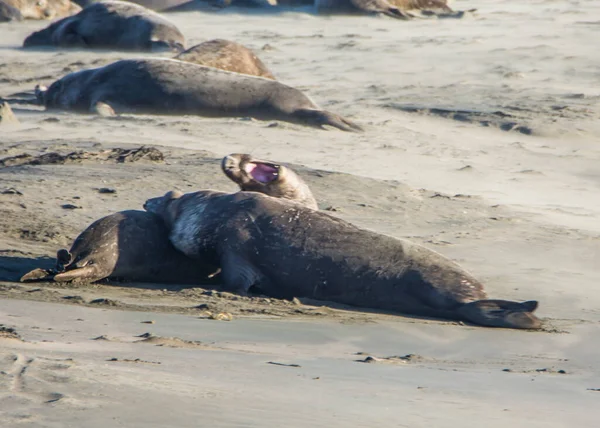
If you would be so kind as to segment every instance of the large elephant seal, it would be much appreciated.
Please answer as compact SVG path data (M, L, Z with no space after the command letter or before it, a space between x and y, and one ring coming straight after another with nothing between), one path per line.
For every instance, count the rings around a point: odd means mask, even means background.
M410 19L423 16L452 17L462 17L465 11L455 11L448 6L448 0L316 0L315 4L316 8L319 12L334 13L339 11L344 12L358 12L379 13L400 19ZM475 11L475 9L471 9L469 12Z
M275 80L274 76L261 60L257 57L253 51L242 45L231 41L220 39L215 39L201 43L190 48L174 57L175 59L233 72L262 77Z
M132 281L163 283L200 284L209 282L211 275L219 269L203 262L190 259L173 247L168 238L168 230L160 217L148 212L131 210L116 213L102 218L94 222L76 238L70 250L62 249L57 252L57 267L51 271L36 269L23 276L22 281L48 279L58 282L78 281L93 282L106 278L120 279Z
M244 292L255 286L268 295L286 298L303 296L346 304L418 315L463 320L486 326L533 329L541 326L540 320L532 313L537 307L536 300L521 303L501 300L488 300L480 282L454 262L433 251L419 245L361 229L341 219L303 207L298 204L252 192L225 193L212 191L202 191L188 194L174 192L146 201L144 208L161 216L170 230L170 241L187 256L219 265L225 288Z
M48 20L71 15L81 11L81 7L69 0L0 0L0 22L25 19L38 20Z
M46 91L40 91L41 102L49 109L55 108L84 112L97 111L99 106L106 111L108 106L117 112L125 112L163 114L191 114L214 117L232 117L249 116L259 119L282 120L316 126L329 125L345 131L360 131L361 127L336 114L323 110L299 90L270 79L229 72L173 59L156 59L121 60L103 67L73 72L55 82Z
M248 154L231 154L223 158L221 165L224 174L238 185L242 191L252 191L262 193L269 196L293 201L314 210L318 210L317 202L308 186L296 173L286 166L270 161L256 159Z
M133 3L117 1L106 1L93 4L84 9L76 15L68 17L53 23L44 29L33 33L26 38L23 47L45 46L112 49L146 51L155 51L174 50L180 52L185 48L185 38L175 25L157 13Z

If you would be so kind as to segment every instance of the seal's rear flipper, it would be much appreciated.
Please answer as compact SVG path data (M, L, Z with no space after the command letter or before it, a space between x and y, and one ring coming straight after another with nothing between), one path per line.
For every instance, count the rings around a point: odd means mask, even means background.
M363 128L349 120L342 117L334 113L322 110L308 109L301 109L294 112L294 115L308 124L318 126L329 125L344 131L353 132L362 132Z
M91 283L105 278L107 276L99 275L97 272L97 268L93 265L89 265L84 267L75 269L60 273L54 276L54 281L59 282L67 282L77 280L84 280Z
M53 279L54 274L52 271L38 268L31 271L24 275L20 278L20 282L46 281L49 281Z
M520 329L537 329L541 328L541 320L532 313L537 309L538 301L515 302L503 300L480 300L465 304L458 309L458 313L467 320L480 325L495 327L513 328Z

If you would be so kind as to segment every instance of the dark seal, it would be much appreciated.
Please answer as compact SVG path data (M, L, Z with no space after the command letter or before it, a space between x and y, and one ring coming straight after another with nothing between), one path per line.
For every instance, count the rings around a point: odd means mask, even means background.
M58 282L66 282L76 280L87 282L93 282L108 278L132 281L163 283L194 284L206 284L218 269L208 264L187 257L175 249L168 239L168 230L160 217L148 212L131 210L109 215L94 222L76 238L70 250L62 249L57 252L57 267L50 271L36 269L23 276L21 281L44 280L52 280Z
M44 46L111 49L145 51L157 51L174 50L180 52L185 48L185 38L175 25L159 14L136 4L118 1L105 1L90 5L77 14L63 19L53 23L44 29L33 33L25 39L23 46L28 47Z
M108 106L117 112L125 112L159 114L194 114L202 116L243 117L247 116L268 120L281 120L315 126L329 125L345 131L361 131L360 126L336 114L322 109L299 90L270 79L230 72L172 59L160 59L121 60L103 67L71 73L53 83L46 91L40 91L39 96L46 107L84 112L97 112L100 105L106 111Z
M224 193L211 190L187 194L169 192L165 196L148 200L143 208L161 216L170 230L170 239L176 248L190 257L208 261L221 267L221 276L227 289L244 292L255 286L268 295L283 298L302 296L357 306L427 316L469 321L484 326L533 329L541 327L541 321L532 313L537 307L537 301L517 302L502 300L488 300L482 284L458 265L438 253L416 244L365 230L320 211L315 211L293 203L252 192Z
M294 201L314 210L318 210L317 202L307 184L291 169L281 164L254 158L248 154L231 154L223 158L221 165L224 174L238 185L242 191L252 191L278 198Z

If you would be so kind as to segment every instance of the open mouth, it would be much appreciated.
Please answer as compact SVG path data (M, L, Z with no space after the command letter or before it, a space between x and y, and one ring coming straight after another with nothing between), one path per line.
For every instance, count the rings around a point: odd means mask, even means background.
M279 174L279 166L277 165L255 162L248 162L244 168L247 173L255 180L259 182L264 184L269 183L277 179Z

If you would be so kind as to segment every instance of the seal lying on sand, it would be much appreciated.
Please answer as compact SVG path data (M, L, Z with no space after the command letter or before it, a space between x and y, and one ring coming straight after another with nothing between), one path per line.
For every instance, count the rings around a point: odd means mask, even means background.
M274 76L264 64L251 50L240 44L222 39L214 39L194 46L174 57L174 59L193 63L201 65L238 73L263 77L270 79L275 80Z
M0 22L15 20L29 19L34 20L41 20L52 19L60 17L68 16L81 11L81 7L69 0L0 0Z
M136 4L118 1L108 1L93 4L75 15L53 23L44 29L33 33L26 38L23 47L46 46L92 48L109 48L127 50L152 51L172 50L183 51L185 42L184 37L175 25L157 13Z
M315 4L317 11L330 13L338 11L348 12L353 10L374 13L381 13L395 18L404 19L409 19L421 16L453 17L458 18L464 16L464 11L455 11L448 6L448 0L316 0ZM475 11L475 8L468 11L471 12Z
M260 119L289 121L316 126L329 125L345 131L360 131L361 127L336 114L323 110L300 91L274 80L234 73L171 59L140 59L136 60L121 60L103 67L73 72L55 82L46 90L39 93L42 103L48 108L66 109L83 112L96 111L100 105L104 111L109 105L115 112L130 112L164 114L194 114L213 117L228 116L232 117L249 116Z
M152 10L157 11L166 11L173 8L192 2L194 0L133 0L131 2ZM106 0L75 0L75 2L84 8L96 3Z
M22 277L21 281L48 279L58 282L66 282L76 280L94 282L108 277L133 281L168 283L197 284L209 282L209 277L219 269L215 267L189 258L175 249L168 239L168 231L160 217L147 212L131 210L119 212L102 218L93 223L77 237L69 251L62 249L57 252L57 265L55 270L49 271L38 269L32 271Z
M514 328L539 328L542 322L532 313L537 307L537 301L530 301L521 303L501 300L487 300L482 284L455 263L435 252L419 245L361 229L323 212L312 210L293 203L252 192L225 193L212 191L202 191L183 195L178 192L170 192L163 196L146 201L144 208L161 216L170 230L170 239L175 247L190 257L220 265L222 278L227 289L245 292L255 285L268 295L286 298L303 296L358 306L426 316L463 320L486 326Z
M226 176L239 185L241 191L252 191L262 193L273 197L295 201L311 209L318 210L318 206L316 200L307 184L293 171L285 166L268 161L256 159L248 154L232 154L223 158L221 165L222 169Z

